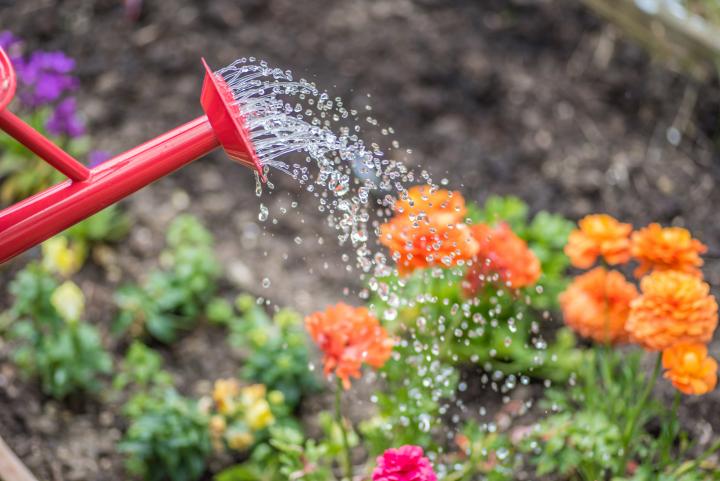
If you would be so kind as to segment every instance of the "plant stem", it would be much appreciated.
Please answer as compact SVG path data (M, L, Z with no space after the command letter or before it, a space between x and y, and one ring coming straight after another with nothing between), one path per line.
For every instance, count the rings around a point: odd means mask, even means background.
M626 471L627 460L629 455L629 446L635 434L636 427L640 414L645 406L658 378L661 366L661 353L657 353L656 362L651 377L646 385L644 390L638 402L631 411L627 426L623 438L623 453L621 458L620 473L624 475Z
M352 462L347 430L344 421L341 410L341 396L343 389L342 380L338 377L335 395L335 414L337 422L341 432L344 453L342 465L343 463L344 474L345 478L349 481L352 479Z
M697 470L705 459L710 456L716 451L720 450L720 440L717 441L707 449L698 457L691 463L683 465L675 472L675 476L679 476L683 474Z

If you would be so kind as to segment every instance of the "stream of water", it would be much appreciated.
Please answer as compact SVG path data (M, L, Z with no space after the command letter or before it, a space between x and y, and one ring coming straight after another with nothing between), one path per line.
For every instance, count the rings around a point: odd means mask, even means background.
M400 308L431 301L421 294L415 299L404 299L383 279L395 271L395 265L377 241L379 224L391 216L394 203L398 198L406 198L408 188L417 184L429 185L431 189L439 189L425 170L418 174L398 161L387 157L379 145L366 145L359 136L364 124L377 128L377 121L369 115L369 109L361 113L346 106L340 97L332 98L313 83L302 79L295 79L290 71L275 68L253 58L242 58L217 72L227 83L243 116L264 169L280 171L291 176L319 200L318 208L325 215L330 226L336 230L339 243L351 247L355 254L353 261L367 287L357 294L363 300L375 294L389 306L380 314L383 321L392 321ZM416 346L417 359L408 359L409 369L418 369L427 373L427 385L436 397L442 397L448 373L436 359L445 336L440 336L433 344ZM444 408L449 414L464 410L462 402L453 396ZM268 208L261 204L257 220L264 222L268 217ZM421 429L429 431L434 420L420 417ZM263 187L257 178L257 194L261 195ZM429 319L426 321L442 324L443 319ZM450 430L447 435L450 439L455 433ZM498 391L508 392L499 384ZM264 188L274 188L271 181ZM305 159L293 162L288 158ZM484 406L479 414L484 415ZM464 310L468 306L457 306Z

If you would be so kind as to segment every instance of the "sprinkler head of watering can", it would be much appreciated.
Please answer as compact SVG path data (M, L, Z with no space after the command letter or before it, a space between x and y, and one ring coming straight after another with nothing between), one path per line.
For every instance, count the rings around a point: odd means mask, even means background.
M16 83L15 73L9 58L4 50L0 46L0 112L5 109L12 99L15 93Z
M263 181L266 181L260 161L250 138L250 134L245 122L245 118L234 100L232 92L224 80L213 72L203 57L202 61L206 71L201 96L201 103L211 125L216 137L228 155L233 159L242 164L255 170Z

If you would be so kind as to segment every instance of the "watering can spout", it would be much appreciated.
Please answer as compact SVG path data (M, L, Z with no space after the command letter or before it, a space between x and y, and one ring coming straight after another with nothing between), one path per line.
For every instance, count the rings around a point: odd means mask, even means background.
M4 51L0 47L0 129L4 130L66 176L69 179L0 211L0 264L37 244L133 193L141 188L220 147L234 160L254 170L265 180L260 162L254 148L242 113L225 81L211 70L203 59L205 78L199 100L206 114L123 153L91 169L85 166L6 109L15 92L15 78L11 63Z
M250 138L250 134L244 117L233 97L232 93L224 80L216 75L210 68L203 57L202 62L206 72L201 93L201 104L218 139L228 156L244 165L258 172L261 178L265 181L262 167Z

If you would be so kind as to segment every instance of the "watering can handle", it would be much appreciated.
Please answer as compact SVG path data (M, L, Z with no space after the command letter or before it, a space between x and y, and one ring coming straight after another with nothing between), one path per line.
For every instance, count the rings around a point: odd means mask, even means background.
M0 128L6 132L67 177L76 182L87 180L91 172L82 164L47 138L9 111L7 106L14 96L16 85L16 76L9 58L4 50L0 46Z
M9 58L4 50L0 46L0 113L5 109L12 99L14 95L16 87L16 79L15 72Z

